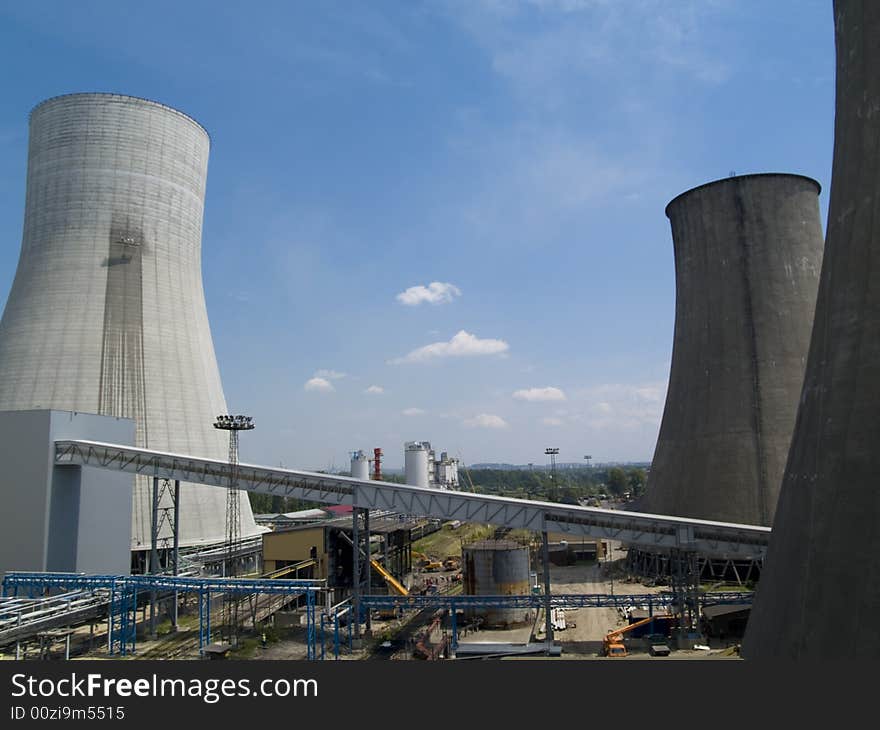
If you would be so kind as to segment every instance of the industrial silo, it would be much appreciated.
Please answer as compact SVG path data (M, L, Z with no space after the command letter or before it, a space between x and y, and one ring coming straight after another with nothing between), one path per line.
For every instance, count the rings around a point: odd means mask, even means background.
M369 480L369 461L363 450L351 451L351 477L364 480Z
M880 3L851 1L834 3L837 66L834 148L826 247L804 386L765 565L741 651L745 659L880 659L880 622L876 619L880 598L880 503L877 480L880 469L880 113Z
M430 443L425 441L405 442L405 484L422 487L428 487L430 483L429 472L432 453Z
M512 540L501 539L497 540L480 540L462 547L463 564L462 569L463 593L467 595L526 595L530 593L529 574L529 548ZM471 619L481 618L485 627L496 627L520 624L528 619L529 609L490 607L469 610L467 614Z
M226 435L213 428L214 418L227 411L209 327L201 275L201 237L209 145L208 133L190 117L161 103L120 95L88 93L51 98L35 107L30 116L26 203L20 260L0 325L0 410L57 409L134 418L138 446L226 460L228 451ZM225 536L226 492L220 488L183 483L180 493L180 544L186 546L222 541ZM150 477L137 477L132 513L132 548L140 551L150 546ZM240 496L241 536L258 534L246 496ZM159 538L167 537L171 526L165 520Z
M646 491L638 506L641 511L747 524L771 525L801 390L823 254L823 242L818 201L820 185L810 178L789 174L756 174L730 177L697 187L674 198L666 208L672 231L675 260L676 297L673 351L666 404Z

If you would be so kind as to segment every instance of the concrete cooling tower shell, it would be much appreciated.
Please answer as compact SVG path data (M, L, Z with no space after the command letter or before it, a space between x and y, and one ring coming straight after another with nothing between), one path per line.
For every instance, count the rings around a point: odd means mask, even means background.
M675 256L676 300L673 354L666 403L647 488L638 508L646 512L766 526L772 522L800 394L823 255L823 241L818 201L819 183L807 177L785 174L758 174L726 178L696 188L674 198L665 209L671 223Z
M745 659L880 659L880 624L876 621L880 599L880 508L877 481L880 470L880 113L880 3L855 1L834 3L837 63L834 150L828 219L827 242L804 386L767 557L741 651Z
M191 118L162 104L127 96L88 93L57 97L41 103L31 112L25 214L21 255L0 325L0 411L48 408L134 418L138 446L226 460L227 436L211 427L216 415L227 412L209 326L201 276L201 237L209 145L207 132ZM184 483L180 496L181 545L205 544L225 539L225 489ZM133 500L132 549L144 549L150 545L150 480L138 476ZM242 537L258 534L246 495L241 498Z

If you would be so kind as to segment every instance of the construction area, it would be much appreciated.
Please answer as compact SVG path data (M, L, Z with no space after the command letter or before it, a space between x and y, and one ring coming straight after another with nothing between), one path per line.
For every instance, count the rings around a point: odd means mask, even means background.
M372 515L370 568L357 593L361 620L355 621L352 574L334 567L334 557L350 564L352 556L351 521L338 516L263 535L263 575L213 579L179 575L118 577L53 574L7 574L0 606L0 639L5 645L4 658L74 659L112 656L129 659L171 659L458 660L554 657L568 659L637 658L736 658L742 631L713 636L701 632L712 629L698 618L683 635L672 590L626 572L625 548L613 540L547 543L558 564L548 561L551 602L548 617L540 539L525 530L507 530L489 526ZM752 593L741 585L701 586L697 605L706 614L731 606L749 608ZM582 555L588 546L601 557L571 561L560 554ZM197 554L187 557L187 573L196 574ZM235 627L230 626L230 598L236 602ZM236 584L234 597L222 592L230 582ZM52 597L24 597L54 591Z

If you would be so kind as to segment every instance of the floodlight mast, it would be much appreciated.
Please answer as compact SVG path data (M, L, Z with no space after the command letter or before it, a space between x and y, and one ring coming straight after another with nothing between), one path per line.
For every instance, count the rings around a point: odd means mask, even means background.
M238 489L238 453L239 431L253 429L255 425L251 416L222 414L217 416L213 425L215 429L229 431L229 483L227 489L226 522L226 553L224 565L224 576L233 578L237 576L239 555L241 544L240 509L240 493ZM228 641L233 646L237 646L238 618L238 599L231 593L226 593L224 605L224 623L226 627Z

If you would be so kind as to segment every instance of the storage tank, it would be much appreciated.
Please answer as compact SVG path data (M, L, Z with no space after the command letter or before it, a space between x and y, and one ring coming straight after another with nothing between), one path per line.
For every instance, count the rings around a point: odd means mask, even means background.
M83 93L52 98L36 106L30 116L25 212L20 260L0 324L0 410L56 409L130 418L136 422L136 446L228 460L228 435L212 427L216 416L227 412L206 309L201 274L201 239L209 147L208 133L188 115L156 102L117 94ZM207 544L225 540L226 490L187 482L180 490L180 546ZM132 549L143 550L150 546L151 477L135 477L132 517ZM242 538L259 534L246 494L239 493ZM160 539L170 538L170 519L160 526ZM159 508L172 507L167 489Z
M649 479L638 509L645 512L766 526L772 522L796 416L809 344L824 246L818 201L820 186L815 180L800 175L769 173L729 177L697 187L674 198L665 209L671 224L675 261L676 293L674 342L666 403Z
M836 78L836 106L833 161L826 249L803 391L765 565L742 646L742 657L750 659L841 660L880 659L880 622L876 619L880 598L880 507L877 480L880 469L880 184L880 43L880 4L873 2L835 2Z
M529 548L512 540L480 540L462 547L463 565L462 569L463 595L526 595L530 593ZM469 609L466 615L471 618L481 617L486 627L499 627L520 624L528 620L530 609L513 609L490 607L483 609Z
M429 471L429 464L431 453L431 446L429 442L425 441L414 441L405 443L405 476L406 484L421 487L428 487L430 482Z
M369 480L369 462L367 457L363 450L351 451L351 476L358 479L365 480Z

